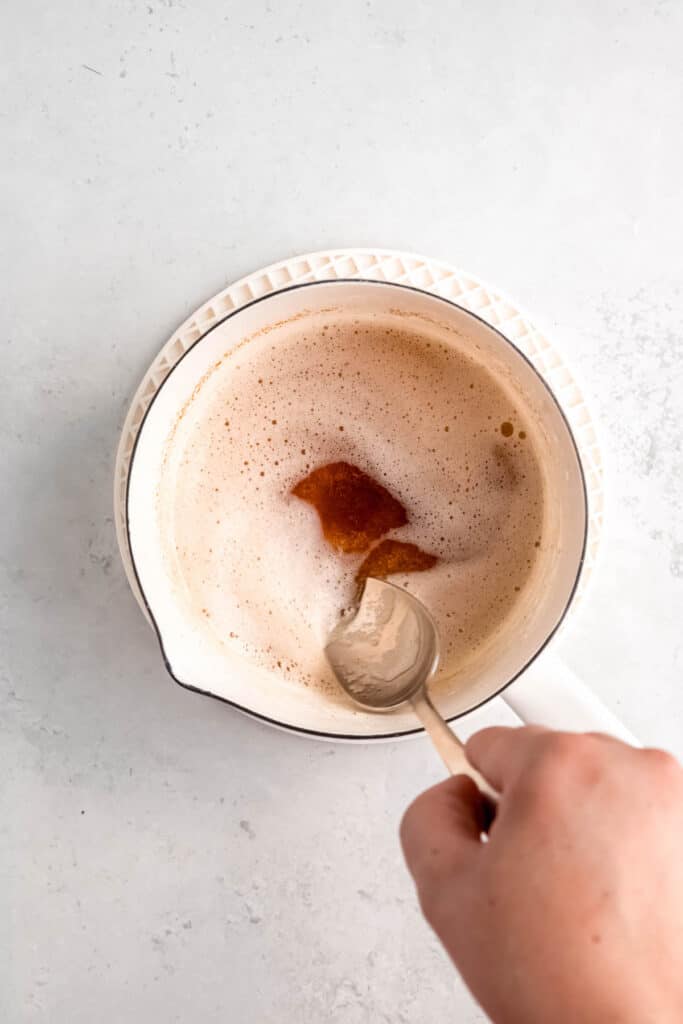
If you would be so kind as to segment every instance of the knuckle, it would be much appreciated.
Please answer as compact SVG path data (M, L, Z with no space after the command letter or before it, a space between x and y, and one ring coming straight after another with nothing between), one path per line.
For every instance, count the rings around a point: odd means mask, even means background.
M601 755L596 743L590 737L580 734L554 732L537 737L535 754L518 783L518 793L528 809L537 810L555 806L565 798L569 787L595 782L601 773Z
M421 908L430 922L436 914L443 900L443 891L448 877L443 865L437 858L433 858L429 855L429 851L425 851L413 865L414 879Z
M399 836L404 853L409 862L413 861L420 853L424 844L424 836L430 831L429 822L434 801L433 791L427 790L415 798L404 813L399 826Z
M437 928L439 924L442 920L445 912L446 902L442 885L430 885L423 886L418 889L418 898L421 910L426 920L432 927Z
M413 799L404 813L401 823L401 830L405 829L409 831L417 827L425 812L431 803L433 798L430 790L426 790Z
M545 739L542 754L545 770L550 773L556 773L565 778L582 775L595 769L603 761L603 753L598 741L594 737L584 734L559 732L551 734Z
M435 862L430 864L423 864L419 876L419 881L416 888L419 902L423 915L433 928L438 930L439 924L454 913L454 905L457 901L461 889L458 885L452 871L452 866L444 863Z
M399 828L399 834L402 845L404 849L409 845L411 839L418 829L418 823L421 816L421 808L420 803L423 798L420 796L409 805L402 817Z
M542 749L545 756L552 764L563 765L574 762L585 746L586 736L565 732L554 732L541 739Z
M540 780L552 790L560 778L564 780L576 763L580 753L580 744L577 736L567 733L551 733L546 736L539 738L534 768L535 772L540 775Z
M683 769L677 759L671 754L666 751L659 749L651 748L641 752L647 758L650 769L655 775L660 780L668 785L674 785L683 786Z

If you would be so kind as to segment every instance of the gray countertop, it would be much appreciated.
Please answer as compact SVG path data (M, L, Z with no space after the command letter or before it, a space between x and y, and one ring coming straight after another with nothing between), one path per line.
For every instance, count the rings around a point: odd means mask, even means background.
M601 429L608 470L607 520L600 568L560 644L563 655L642 740L683 753L683 484L681 469L683 398L682 174L683 8L673 0L617 3L409 3L219 2L212 0L64 0L56 5L6 0L0 15L2 148L0 152L4 377L2 430L1 855L0 920L10 925L0 965L0 1017L9 1024L281 1022L285 1024L484 1021L418 914L396 841L397 821L410 798L442 773L423 739L371 747L330 745L279 733L172 685L124 578L115 543L111 503L113 456L125 410L145 366L176 325L207 297L241 274L284 256L340 244L411 249L453 262L500 286L531 310L579 376Z

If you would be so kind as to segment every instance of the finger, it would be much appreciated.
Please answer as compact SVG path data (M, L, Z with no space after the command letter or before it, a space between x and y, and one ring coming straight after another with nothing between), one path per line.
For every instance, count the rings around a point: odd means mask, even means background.
M464 871L481 850L481 833L486 826L486 807L481 793L471 778L463 775L456 775L433 787L418 797L405 813L400 832L404 855L421 897L430 888L447 878L451 879Z
M477 768L493 787L501 793L519 773L531 755L534 740L550 731L540 726L508 727L500 726L486 728L474 734L467 742L465 748L467 758L473 766Z

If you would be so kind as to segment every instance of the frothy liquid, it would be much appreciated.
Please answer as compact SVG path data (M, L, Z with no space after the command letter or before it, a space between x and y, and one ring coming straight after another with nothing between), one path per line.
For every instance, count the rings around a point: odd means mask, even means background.
M442 641L442 677L453 676L483 649L513 609L531 575L542 539L543 480L536 452L534 426L487 371L455 348L390 323L335 318L323 326L291 325L285 335L244 345L210 374L176 428L160 486L161 523L171 567L189 614L200 617L208 638L281 675L283 683L337 689L322 649L342 610L352 603L363 553L340 553L325 540L316 510L290 492L314 468L341 460L355 465L386 487L406 509L409 522L390 531L390 539L413 544L439 558L428 571L389 577L422 599L436 620Z

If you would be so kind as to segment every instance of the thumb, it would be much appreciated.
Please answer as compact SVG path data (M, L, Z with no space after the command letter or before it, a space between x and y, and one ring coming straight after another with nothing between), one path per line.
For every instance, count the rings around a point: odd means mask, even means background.
M487 826L487 811L485 799L471 778L463 775L456 775L424 792L409 807L402 820L400 834L404 857L415 882L425 915L431 920L430 911L446 884L450 885L464 877L481 851L481 834Z

